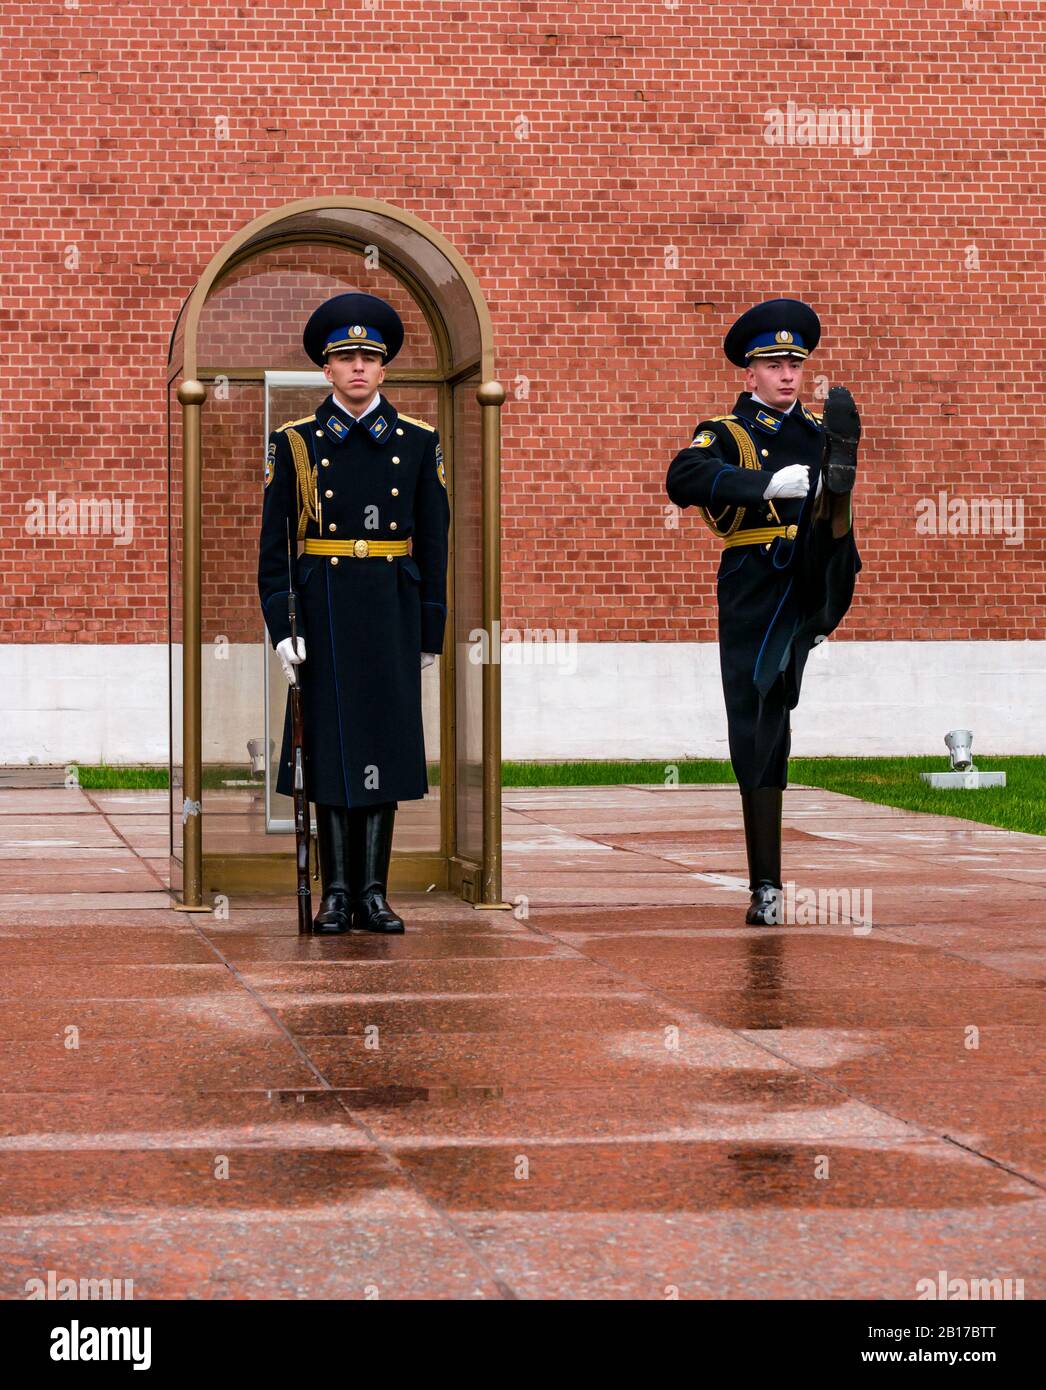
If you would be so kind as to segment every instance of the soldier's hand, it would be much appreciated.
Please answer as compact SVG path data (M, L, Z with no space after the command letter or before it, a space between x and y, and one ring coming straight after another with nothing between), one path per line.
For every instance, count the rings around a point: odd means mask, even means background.
M771 500L775 498L797 499L806 497L809 490L809 466L796 463L774 472L763 495L765 500Z
M283 671L290 685L297 684L295 667L305 661L305 645L303 637L297 638L297 649L295 650L294 640L288 637L279 643L276 648L276 653L280 660Z

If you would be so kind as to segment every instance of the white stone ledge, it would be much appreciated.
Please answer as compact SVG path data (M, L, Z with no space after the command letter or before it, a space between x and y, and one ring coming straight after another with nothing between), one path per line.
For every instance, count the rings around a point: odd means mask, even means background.
M827 642L811 654L801 703L793 718L793 756L856 756L944 754L943 734L952 727L973 729L975 753L1041 754L1046 703L1046 642ZM526 644L503 664L503 751L506 759L666 759L728 756L717 647L711 643L583 643L548 647ZM167 757L167 650L166 645L8 644L0 648L0 763L164 763ZM260 733L262 706L260 647L244 644L231 646L227 661L204 661L205 759L246 760L245 738ZM423 674L430 753L434 747L435 667ZM472 738L478 735L478 710L466 721Z

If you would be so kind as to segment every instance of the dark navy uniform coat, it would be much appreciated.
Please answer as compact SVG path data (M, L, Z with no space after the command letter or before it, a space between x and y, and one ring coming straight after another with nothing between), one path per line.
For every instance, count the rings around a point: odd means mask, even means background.
M306 640L306 661L298 667L304 705L306 790L310 799L322 805L357 806L421 798L428 789L422 728L420 653L442 651L445 622L449 508L439 435L431 425L400 415L385 397L358 423L328 395L314 415L283 425L269 437L260 543L258 584L263 614L273 647L290 635L288 612L288 521L295 554L301 522L303 539L412 541L409 556L332 557L302 553L295 562L298 631ZM289 697L276 790L292 794Z
M796 527L795 539L776 538L770 543L723 547L717 578L720 662L727 710L731 760L741 790L786 785L790 737L789 710L797 705L804 666L815 639L831 634L848 610L860 564L851 529L843 538L833 541L828 523L813 524L811 518L825 439L819 417L797 402L788 414L762 405L745 392L739 397L732 414L698 423L692 443L670 463L666 484L669 496L679 507L699 506L715 532L732 534L779 525ZM772 499L774 509L762 496L773 473L796 463L810 467L810 491L805 499Z

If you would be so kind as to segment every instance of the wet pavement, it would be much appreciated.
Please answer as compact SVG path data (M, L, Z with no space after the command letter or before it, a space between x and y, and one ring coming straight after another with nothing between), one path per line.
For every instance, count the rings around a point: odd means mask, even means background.
M919 1279L1021 1279L1025 1298L1042 1298L1046 1129L1043 1120L1046 839L796 788L785 795L786 924L746 928L740 803L732 787L514 789L505 793L505 890L513 911L477 911L444 894L393 894L410 928L404 937L297 938L293 901L235 897L218 916L181 915L166 906L166 793L0 790L0 1297L20 1298L32 1277L133 1279L136 1298L915 1298Z

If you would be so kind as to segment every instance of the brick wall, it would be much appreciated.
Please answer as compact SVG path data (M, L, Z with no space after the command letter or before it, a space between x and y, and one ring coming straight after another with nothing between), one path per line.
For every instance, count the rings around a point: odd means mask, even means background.
M750 302L781 293L810 299L824 320L823 345L808 369L808 400L835 381L851 384L867 418L857 527L866 569L841 639L1041 638L1044 595L1038 362L1044 303L1042 8L1028 3L806 5L801 10L730 3L468 3L111 5L7 2L0 23L9 56L0 117L8 193L0 208L4 244L0 621L6 642L154 642L166 638L166 354L177 311L211 256L248 220L296 199L330 194L375 197L423 217L451 240L476 272L494 316L499 376L510 394L504 413L504 622L521 627L574 627L583 641L714 639L715 542L696 517L674 517L662 489L666 465L700 416L730 409L741 381L719 352L724 327ZM222 521L211 537L238 570L207 593L235 634L251 630L253 536L260 500L232 436L241 406L233 388L208 488ZM27 506L48 496L133 499L134 543L121 547L112 535L27 535ZM944 492L949 499L1025 499L1023 545L996 535L919 536L915 506ZM307 366L277 316L257 326L276 367Z

